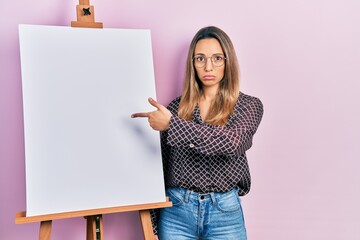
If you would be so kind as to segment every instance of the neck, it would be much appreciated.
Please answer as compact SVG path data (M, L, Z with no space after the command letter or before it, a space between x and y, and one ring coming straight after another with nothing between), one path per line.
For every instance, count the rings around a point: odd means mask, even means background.
M206 101L212 101L216 98L218 90L218 88L216 87L210 87L206 88L207 87L203 88L203 90L201 98Z

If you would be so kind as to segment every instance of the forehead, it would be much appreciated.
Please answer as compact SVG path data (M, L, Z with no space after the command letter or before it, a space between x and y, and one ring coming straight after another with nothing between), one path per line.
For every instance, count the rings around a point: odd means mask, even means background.
M213 38L209 38L207 39L202 39L197 42L195 47L194 54L201 54L210 55L218 53L223 53L223 51L219 41L217 39Z

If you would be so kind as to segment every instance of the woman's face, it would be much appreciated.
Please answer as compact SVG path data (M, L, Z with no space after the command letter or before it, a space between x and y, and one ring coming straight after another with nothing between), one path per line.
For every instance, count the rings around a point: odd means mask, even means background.
M220 82L223 78L225 69L225 60L224 53L220 44L218 40L214 38L209 38L207 39L203 39L198 41L195 47L193 63L196 70L197 75L201 82L204 89L213 87L218 88Z

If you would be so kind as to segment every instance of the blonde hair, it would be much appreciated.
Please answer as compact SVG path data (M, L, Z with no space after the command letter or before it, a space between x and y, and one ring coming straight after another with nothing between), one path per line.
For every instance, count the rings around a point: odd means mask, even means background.
M193 63L194 52L196 45L199 40L213 38L218 40L224 52L226 59L224 74L224 76L220 83L217 97L211 106L207 118L203 120L208 124L215 125L219 125L223 126L227 124L229 116L232 114L239 95L239 67L235 51L232 42L226 33L217 27L209 26L199 30L193 38L189 48L187 59L185 81L184 85L178 113L180 118L188 120L192 120L194 110L200 99L202 92L202 85L196 73Z

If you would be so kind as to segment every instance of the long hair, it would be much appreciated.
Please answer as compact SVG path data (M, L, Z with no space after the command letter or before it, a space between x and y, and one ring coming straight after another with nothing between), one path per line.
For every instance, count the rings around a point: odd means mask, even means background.
M199 30L191 41L187 58L185 80L178 113L180 118L188 120L192 120L194 110L200 99L202 92L202 84L196 72L193 62L194 53L196 45L199 40L213 38L218 40L223 50L226 60L225 65L224 76L220 83L216 99L211 106L207 118L202 120L208 124L225 126L228 121L229 116L233 113L234 107L239 95L239 68L237 58L232 42L226 33L217 27L209 26Z

